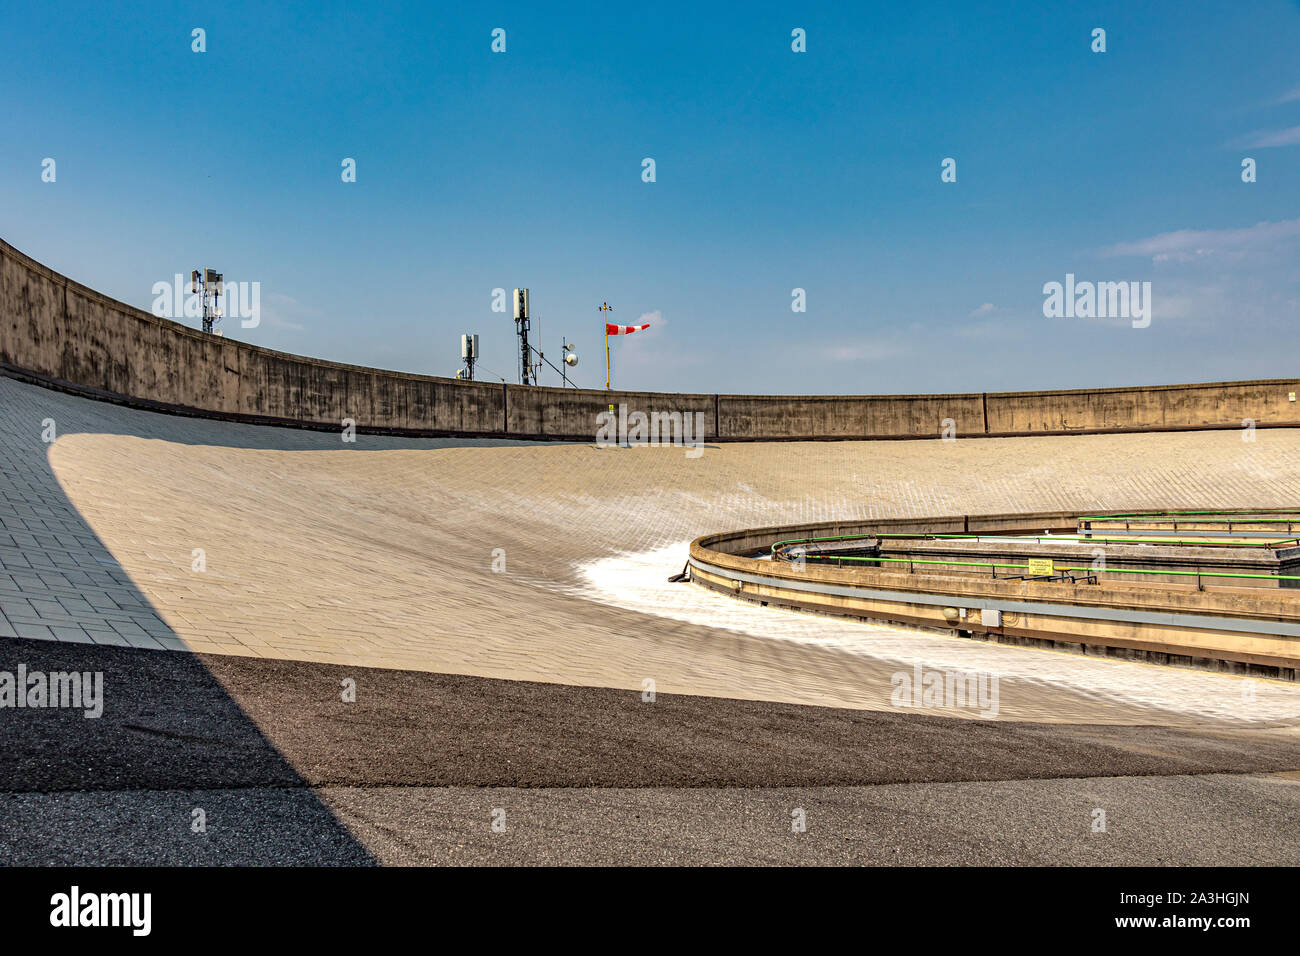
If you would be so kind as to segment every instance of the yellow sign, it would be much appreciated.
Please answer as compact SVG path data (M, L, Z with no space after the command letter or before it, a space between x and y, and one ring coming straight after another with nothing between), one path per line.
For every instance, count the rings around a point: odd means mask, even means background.
M1037 558L1030 558L1028 561L1028 574L1032 576L1050 576L1054 574L1053 563L1051 559Z

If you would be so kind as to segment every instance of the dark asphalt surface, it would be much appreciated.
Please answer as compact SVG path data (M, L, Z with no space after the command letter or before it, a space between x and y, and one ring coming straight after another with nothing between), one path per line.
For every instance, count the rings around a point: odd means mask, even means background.
M333 815L315 790L300 787L292 789L264 788L190 791L92 791L49 794L0 793L0 863L7 865L105 866L128 865L224 866L228 865L373 866L376 858ZM202 830L195 830L196 819L202 819Z
M268 789L0 794L0 857L7 864L180 865L702 865L956 865L1217 866L1300 865L1295 823L1300 817L1300 781L1260 775L1207 775L1191 777L1105 778L789 789L708 788L574 789L363 787L285 790ZM206 832L191 831L194 808L205 810ZM1091 831L1096 809L1106 811L1106 831ZM805 832L792 830L795 809L804 810Z
M1300 782L1261 776L1213 776L1020 781L823 788L579 790L373 788L325 789L321 796L384 863L432 865L540 864L631 865L1207 865L1300 865L1300 842L1294 830L1300 815ZM1091 831L1096 809L1105 810L1106 832ZM492 831L493 810L504 811L505 832ZM805 831L793 832L796 809L804 810Z
M0 862L339 863L448 862L865 862L1152 862L1296 862L1297 783L1282 778L1200 777L1300 769L1298 738L1274 731L1020 724L666 695L648 704L635 692L325 665L0 639L0 669L103 671L105 716L88 720L78 711L0 709ZM801 842L771 843L767 827L788 824L795 797L817 805ZM1079 814L1108 804L1121 808L1108 842L1093 839ZM507 833L491 833L486 815L497 805L507 810ZM207 834L190 831L193 808L207 812ZM356 703L342 702L340 681L356 680Z

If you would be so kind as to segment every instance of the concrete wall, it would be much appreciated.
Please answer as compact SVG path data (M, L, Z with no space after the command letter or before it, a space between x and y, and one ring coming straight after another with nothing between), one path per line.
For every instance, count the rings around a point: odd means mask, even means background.
M648 416L652 414L678 413L678 418L689 414L693 437L711 440L717 438L716 397L711 394L665 393L568 389L511 385L507 387L509 406L507 418L509 434L554 437L577 437L590 442L596 433L596 416L605 412L612 403L617 416L625 418L639 411ZM696 425L703 425L703 435L696 434ZM620 411L620 405L626 405L626 413Z
M719 395L718 400L722 439L738 439L756 437L783 438L840 438L939 437L946 419L951 419L958 437L984 433L982 396L977 393L950 395L849 396L761 396Z
M393 372L310 359L210 335L108 298L45 267L0 240L0 371L100 398L168 411L333 429L350 417L362 431L590 440L597 434L596 416L612 404L647 413L703 414L706 440L770 440L938 437L949 418L957 437L1219 427L1240 428L1247 417L1261 426L1300 425L1300 404L1288 402L1288 393L1300 391L1300 379L1070 391L878 396L762 396L630 392L509 386Z
M1226 665L1266 676L1296 681L1300 663L1300 636L1291 633L1300 622L1300 607L1290 590L1227 586L1199 588L1194 584L1114 581L1103 578L1096 584L1079 584L939 571L918 575L900 570L863 565L843 567L810 563L802 567L786 562L755 559L778 540L889 531L940 533L1063 530L1074 527L1078 516L1070 511L1014 514L856 520L737 530L704 535L691 543L692 581L744 600L826 613L983 634L988 639L1068 649L1104 650L1134 659L1205 666ZM982 608L1004 609L1008 614L996 624L984 624ZM947 617L947 608L968 608L968 618ZM1076 610L1075 614L1059 614L1059 606ZM1214 626L1227 619L1241 626Z
M1113 430L1166 430L1220 425L1241 428L1245 419L1253 419L1257 425L1272 425L1300 421L1300 404L1289 401L1289 394L1297 392L1297 380L1214 383L1084 391L989 393L986 398L989 434L1031 434Z

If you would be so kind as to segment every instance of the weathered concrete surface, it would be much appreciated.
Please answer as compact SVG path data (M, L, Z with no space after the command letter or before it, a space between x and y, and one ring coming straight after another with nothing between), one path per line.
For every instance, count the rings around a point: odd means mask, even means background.
M1242 709L1239 678L984 644L890 628L793 614L799 633L769 631L782 612L754 608L758 627L720 622L738 602L665 581L686 559L688 541L706 530L766 523L1008 511L1058 511L1069 502L1088 509L1288 501L1300 480L1300 430L1262 431L1254 444L1224 432L907 442L724 443L690 459L680 448L600 448L585 444L364 436L348 445L338 435L152 414L0 379L0 632L47 640L91 642L637 689L650 677L661 692L887 709L900 657L1004 675L999 718L1149 723L1225 718L1264 721L1299 717L1300 687L1263 680L1257 707ZM639 605L621 582L597 594L588 567L663 548L663 562L630 584L663 589ZM52 446L40 440L46 418L58 427ZM956 661L980 649L996 660ZM853 648L838 640L836 627L852 631Z
M864 438L906 437L940 437L947 419L952 419L955 434L969 437L985 433L981 394L954 395L847 396L763 396L719 395L719 410L723 439Z
M22 712L29 733L18 733L14 709L0 712L7 739L30 743L0 795L0 855L5 863L727 862L884 862L1295 863L1296 784L1285 776L1204 775L1293 765L1294 729L1226 730L1214 698L1241 697L1237 681L1106 661L1065 662L1104 673L1102 690L1059 678L1064 655L1000 648L1023 671L1003 689L1001 722L935 722L945 712L862 714L887 708L893 660L856 657L820 639L833 628L811 618L812 640L778 640L702 621L599 597L581 586L583 562L688 540L710 529L865 517L1290 502L1300 481L1300 431L1273 430L1248 446L1226 433L925 442L722 445L691 461L677 449L603 449L487 439L366 438L343 446L336 435L149 414L0 379L0 640L7 662L100 668L113 675L108 708L119 708L111 733L71 712ZM597 391L556 416L547 389L508 412L516 389L352 368L204 337L98 296L0 246L0 361L85 388L213 413L335 427L346 416L367 427L500 436L513 426L589 438L608 397ZM738 768L766 785L849 765L880 786L723 790ZM484 771L513 772L521 779L555 785L600 770L602 782L641 789L482 788ZM851 398L799 423L832 438L859 435ZM1294 723L1293 688L1261 681L1258 722ZM927 654L966 642L882 630L871 635ZM903 400L895 413L929 437L941 407ZM1062 727L1057 722L1195 725L1182 746L1149 727ZM842 705L820 718L743 700ZM338 713L340 679L359 675L358 710ZM1034 769L1094 776L1032 781L1009 779L1042 755ZM970 404L954 413L959 438L982 434ZM962 760L976 779L998 763L1004 779L949 784ZM1088 834L1093 808L1106 807L1114 837ZM1176 685L1193 710L1165 712L1160 693ZM651 753L665 783L698 782L698 789L664 789L643 771ZM209 809L209 834L198 838L188 827L195 806ZM791 804L808 809L808 834L790 833ZM459 759L437 777L409 757ZM508 810L507 834L489 831L491 808ZM763 416L733 402L736 429ZM658 702L640 702L644 677L658 680ZM58 440L41 442L44 419L55 420ZM422 670L513 679L439 678ZM194 548L205 550L207 570L193 571ZM490 569L495 548L507 558L502 574ZM852 729L873 725L870 746Z
M1226 432L945 441L722 444L691 460L677 449L363 436L352 446L329 434L153 414L0 379L0 666L103 671L106 715L97 722L72 711L0 710L6 782L0 793L0 862L32 864L601 863L1295 863L1296 783L1276 772L1296 765L1297 687L1264 680L1247 708L1237 678L998 647L1003 684L997 721L944 709L892 710L888 698L901 651L942 668L975 643L913 632L871 630L878 657L856 656L833 643L834 621L807 616L801 641L734 629L718 614L672 617L699 589L662 583L653 608L582 587L584 563L667 544L679 563L689 538L710 528L897 515L1287 502L1300 482L1300 430L1274 429L1248 445ZM806 810L808 833L790 832L792 807ZM1090 833L1094 808L1107 810L1108 834ZM342 679L357 680L356 704L340 700ZM207 811L207 834L189 829L194 808ZM493 808L506 810L507 833L490 830ZM836 704L851 710L792 707L771 701ZM640 696L645 676L659 684L653 704ZM52 446L40 438L47 418L58 428ZM205 549L206 571L194 571L194 548ZM783 612L753 608L765 623Z
M1300 424L1300 406L1287 398L1300 389L1300 380L1290 380L1040 392L878 396L744 396L576 390L474 383L352 366L277 352L227 338L218 338L116 301L71 280L0 241L0 368L92 394L194 413L335 429L347 418L364 430L417 434L444 434L590 440L597 431L596 418L611 403L644 412L701 413L710 441L938 437L948 421L958 437L1197 428L1240 428L1246 418L1261 426Z
M1241 429L1248 418L1258 425L1300 421L1300 405L1289 400L1297 390L1296 380L1169 385L1135 388L998 393L987 394L987 433L1007 435L1137 429L1161 430L1203 426L1212 424Z
M686 415L692 416L688 425L693 439L714 440L717 435L715 395L709 394L664 393L551 388L532 386L508 386L507 433L512 436L543 437L568 437L586 441L594 440L598 427L596 417L613 407L613 415L625 419L637 410L646 415L676 415L677 421ZM626 405L626 414L620 413L620 405ZM667 434L678 435L677 430Z

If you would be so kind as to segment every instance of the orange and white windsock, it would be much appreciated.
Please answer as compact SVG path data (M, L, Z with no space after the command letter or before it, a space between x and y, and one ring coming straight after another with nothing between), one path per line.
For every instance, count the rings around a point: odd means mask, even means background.
M606 335L624 335L633 333L637 331L643 330L649 327L649 323L644 324L637 326L625 326L606 323Z

